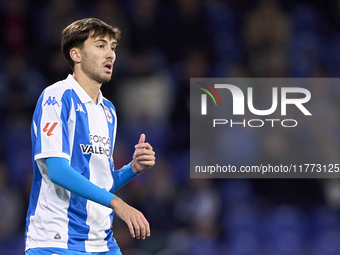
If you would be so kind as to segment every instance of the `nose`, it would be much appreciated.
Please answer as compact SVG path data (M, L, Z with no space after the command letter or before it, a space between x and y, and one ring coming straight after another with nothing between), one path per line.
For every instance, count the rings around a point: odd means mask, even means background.
M115 51L110 48L109 47L107 54L106 53L106 58L109 59L110 58L114 61L116 57Z

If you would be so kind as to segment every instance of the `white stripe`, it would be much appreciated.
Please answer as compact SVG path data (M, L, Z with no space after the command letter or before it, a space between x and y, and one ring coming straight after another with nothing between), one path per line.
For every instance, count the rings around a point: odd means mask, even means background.
M86 251L96 251L100 246L102 247L107 245L107 241L103 240L107 235L104 231L111 228L111 224L109 216L112 212L112 210L106 207L91 201L87 201L87 213L88 217L86 223L90 228L88 235L88 240L85 241L85 247ZM105 155L92 154L89 162L90 174L90 181L101 188L104 188L110 190L113 184L112 174L108 170L110 167L108 157ZM91 135L96 135L108 138L109 136L109 132L107 120L104 110L100 104L97 105L91 102L85 104L88 114L89 127ZM103 145L92 141L92 145L97 146L101 146Z
M61 98L64 92L58 91L58 87L51 87L45 91L43 100L42 101L42 114L40 123L41 139L41 152L43 153L47 151L52 152L50 151L62 152L62 123L60 118L62 105L61 104ZM55 96L57 101L59 105L44 105L45 103L51 95ZM57 123L58 123L48 137L48 131L43 132L44 127L49 123L47 127L51 132L53 123Z
M114 132L113 137L113 141L112 145L113 143L112 151L114 151L115 142L116 138L117 121L117 118L116 113L112 107L111 110L113 112L115 120Z
M33 120L33 126L35 137L37 137L37 127L35 122Z
M72 100L71 98L72 102L69 119L68 120L68 127L69 137L70 155L70 165L71 163L72 154L73 150L74 138L75 134L76 120L76 114L74 104L73 98ZM71 124L72 122L72 126Z

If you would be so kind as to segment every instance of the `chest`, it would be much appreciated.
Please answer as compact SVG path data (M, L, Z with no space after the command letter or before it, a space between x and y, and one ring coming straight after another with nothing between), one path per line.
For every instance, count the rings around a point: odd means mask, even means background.
M112 153L115 136L115 131L116 119L113 110L106 106L101 104L74 102L73 113L71 113L70 119L74 121L69 122L69 127L74 130L74 138L72 138L75 144L80 144L83 153L88 154L100 154L105 155L109 157Z

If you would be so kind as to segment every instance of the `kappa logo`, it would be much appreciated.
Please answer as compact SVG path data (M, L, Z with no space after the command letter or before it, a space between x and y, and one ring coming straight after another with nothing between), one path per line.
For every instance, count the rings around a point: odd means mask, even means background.
M48 137L49 137L55 134L53 132L55 128L58 124L58 122L47 122L44 127L43 130L44 134L45 132Z
M57 104L59 106L60 106L58 102L55 98L56 97L52 97L52 99L50 95L46 101L43 106L45 106L47 104L48 105L52 105L53 106Z
M83 108L81 104L77 103L77 107L76 111L80 111L81 112L86 113Z

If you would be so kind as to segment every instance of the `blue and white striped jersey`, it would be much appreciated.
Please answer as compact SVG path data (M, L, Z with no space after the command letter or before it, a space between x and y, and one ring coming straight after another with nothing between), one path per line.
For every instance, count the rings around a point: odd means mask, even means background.
M62 157L68 159L73 168L96 185L109 191L113 190L114 181L112 176L114 168L112 156L115 139L117 123L115 109L112 103L103 97L101 92L96 105L70 74L67 79L56 83L46 88L40 96L34 113L31 130L34 174L29 206L26 221L26 249L38 247L55 247L90 252L99 252L118 249L118 245L112 235L111 229L113 217L113 211L109 208L76 195L50 181L45 161L49 157Z

